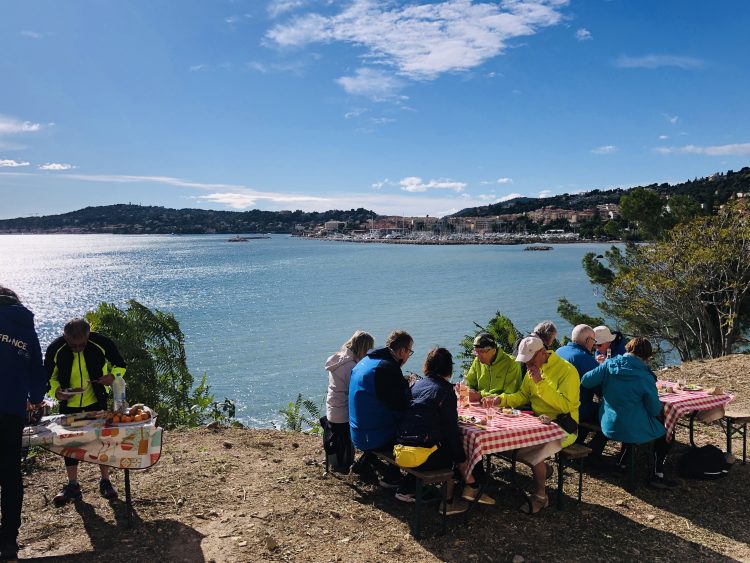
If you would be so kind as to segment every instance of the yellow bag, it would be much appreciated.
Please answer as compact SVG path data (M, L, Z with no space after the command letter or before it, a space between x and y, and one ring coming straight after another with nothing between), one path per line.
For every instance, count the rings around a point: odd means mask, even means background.
M397 464L402 467L409 468L417 467L423 464L433 452L438 449L436 445L430 448L411 446L396 444L394 447L394 457Z

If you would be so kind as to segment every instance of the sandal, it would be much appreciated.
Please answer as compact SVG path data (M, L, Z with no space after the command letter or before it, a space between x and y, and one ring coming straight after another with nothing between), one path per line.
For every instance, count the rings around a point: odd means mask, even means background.
M536 514L545 508L549 507L549 497L547 496L541 497L535 494L530 496L530 501L520 506L520 511L526 514Z

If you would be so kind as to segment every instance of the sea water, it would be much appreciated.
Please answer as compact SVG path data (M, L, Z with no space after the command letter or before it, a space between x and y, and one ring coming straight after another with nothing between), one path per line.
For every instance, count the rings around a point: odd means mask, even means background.
M392 329L407 329L415 339L415 353L403 369L419 372L427 350L440 344L458 355L460 340L499 311L509 317L521 331L530 331L537 322L550 318L557 323L561 337L572 329L556 315L558 297L565 297L595 315L597 298L580 264L586 252L602 253L609 246L597 244L554 245L548 252L523 252L523 246L468 245L464 246L431 246L345 243L308 240L281 235L230 244L226 235L0 235L0 283L15 290L36 316L36 324L43 348L61 333L64 323L106 301L123 307L129 298L175 315L185 335L188 364L197 381L204 372L218 401L227 397L237 402L237 414L247 425L268 426L280 418L278 411L300 394L322 405L328 379L322 364L357 328L370 332L380 346Z

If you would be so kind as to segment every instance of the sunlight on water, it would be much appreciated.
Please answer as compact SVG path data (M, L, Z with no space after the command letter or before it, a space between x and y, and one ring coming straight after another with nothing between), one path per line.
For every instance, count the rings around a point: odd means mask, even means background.
M190 368L196 379L205 373L218 400L228 397L237 401L239 414L245 422L261 426L278 419L277 411L299 392L321 404L327 382L323 363L357 328L370 331L380 346L392 328L405 328L415 337L415 355L405 368L420 372L422 359L433 345L444 345L457 354L459 340L474 329L474 322L485 323L498 309L510 317L521 330L530 330L540 319L555 319L563 335L571 329L556 317L557 298L564 296L594 314L596 299L581 267L581 259L587 251L603 252L605 245L557 245L551 252L523 252L523 246L444 246L366 245L300 240L285 236L230 245L223 236L7 235L0 237L0 282L17 291L36 316L37 327L43 347L58 336L65 322L105 301L122 306L129 298L175 314L184 332Z

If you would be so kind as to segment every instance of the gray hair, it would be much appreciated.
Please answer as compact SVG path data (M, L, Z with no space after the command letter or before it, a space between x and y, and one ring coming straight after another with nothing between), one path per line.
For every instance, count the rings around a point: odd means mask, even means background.
M90 333L90 326L88 322L83 318L75 318L65 323L63 334L69 337L77 337L87 335Z
M347 349L351 350L357 360L361 359L366 355L368 351L374 347L374 339L368 332L357 330L343 346L343 349Z
M574 327L571 336L571 340L577 344L581 345L585 345L587 338L594 335L593 328L586 324L579 324Z
M546 347L554 340L554 336L559 332L553 322L549 320L545 320L537 324L534 328L533 333L537 335L544 343Z

